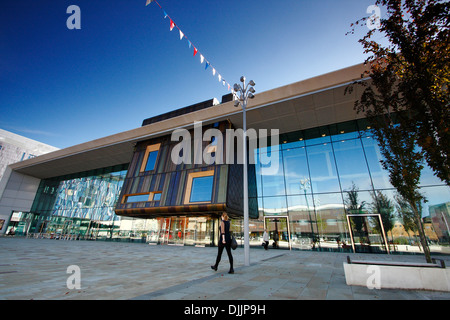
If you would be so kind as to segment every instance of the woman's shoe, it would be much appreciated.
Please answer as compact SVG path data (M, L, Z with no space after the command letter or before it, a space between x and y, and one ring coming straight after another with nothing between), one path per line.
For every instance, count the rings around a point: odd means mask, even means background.
M230 274L234 274L234 269L230 269L228 273Z
M217 266L211 266L211 270L212 269L215 271L217 271Z

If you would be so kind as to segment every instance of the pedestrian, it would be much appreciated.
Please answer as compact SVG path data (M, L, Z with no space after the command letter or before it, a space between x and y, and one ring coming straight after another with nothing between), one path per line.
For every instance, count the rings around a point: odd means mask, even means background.
M230 225L230 221L228 221L228 216L225 212L222 214L221 221L219 227L219 237L218 252L215 265L210 267L215 271L217 271L218 266L220 262L222 254L224 248L226 249L230 265L230 269L228 273L232 274L234 273L233 264L233 257L231 251L231 244Z
M264 249L267 250L268 250L269 240L269 236L267 232L267 229L264 229L263 239L264 243Z

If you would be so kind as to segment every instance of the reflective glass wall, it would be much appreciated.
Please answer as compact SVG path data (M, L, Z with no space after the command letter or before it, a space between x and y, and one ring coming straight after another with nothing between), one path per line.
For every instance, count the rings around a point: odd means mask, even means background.
M364 120L348 122L281 135L277 170L268 174L262 174L261 164L256 164L257 176L257 199L259 206L259 219L250 225L252 244L261 245L263 229L266 228L271 238L269 245L309 250L313 249L343 251L351 251L351 236L353 236L357 251L368 252L402 251L415 252L421 251L416 233L403 218L404 205L389 182L388 174L381 166L380 161L382 156L370 129ZM450 193L448 187L433 175L432 171L427 167L422 171L421 190L427 198L427 202L422 204L422 215L425 221L425 229L432 252L448 252L449 230L444 221L450 221L449 216ZM352 216L358 214L380 214L387 240L385 244L378 216ZM270 147L254 151L262 154L271 152Z

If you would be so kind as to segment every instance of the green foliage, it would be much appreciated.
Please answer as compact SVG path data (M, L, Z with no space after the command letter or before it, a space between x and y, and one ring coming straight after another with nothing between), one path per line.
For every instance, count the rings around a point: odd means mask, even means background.
M427 260L431 260L422 224L420 203L425 199L419 191L420 176L424 159L439 178L450 186L450 132L448 127L450 123L450 97L449 93L450 81L450 2L434 0L377 0L376 4L386 13L382 19L380 29L372 29L360 40L365 52L370 55L366 62L368 68L363 77L370 77L370 82L358 82L365 87L361 98L354 105L358 113L364 113L371 123L375 137L380 146L380 150L384 158L382 165L389 173L390 182L396 188L398 193L408 204L421 239ZM381 36L389 43L385 47L373 39ZM357 22L368 19L364 18Z

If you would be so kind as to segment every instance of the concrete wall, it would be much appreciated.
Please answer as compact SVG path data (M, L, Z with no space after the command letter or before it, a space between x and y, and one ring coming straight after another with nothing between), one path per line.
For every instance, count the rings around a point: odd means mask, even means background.
M450 269L446 268L441 268L413 266L391 266L367 264L353 264L343 263L347 285L366 286L370 289L402 289L425 290L430 290L450 292Z
M0 234L4 234L6 230L13 211L30 212L36 193L40 183L40 179L29 176L13 171L8 167L5 171L3 177L0 181L0 218L5 220L3 227L0 231Z

